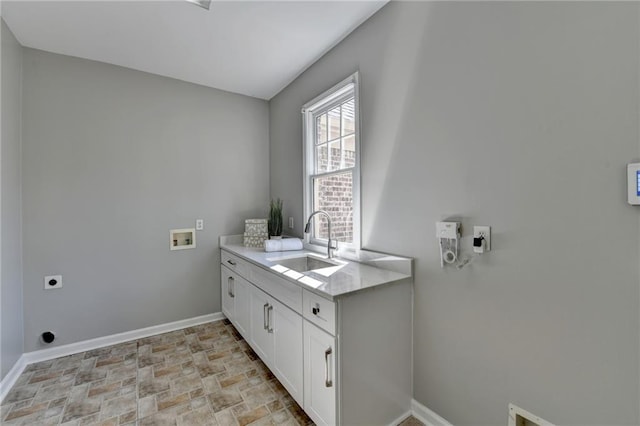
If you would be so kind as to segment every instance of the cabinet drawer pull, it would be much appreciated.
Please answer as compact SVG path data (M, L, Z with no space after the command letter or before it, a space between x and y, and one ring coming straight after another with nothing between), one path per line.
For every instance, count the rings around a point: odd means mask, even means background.
M272 316L271 312L273 311L273 306L270 305L267 309L267 323L268 327L267 329L268 333L273 333L274 330L272 324Z
M230 260L227 260L227 264L228 263L233 266L236 266L236 262L232 260L228 259Z
M318 315L320 312L320 307L318 303L317 302L313 308L312 306L312 312L314 315Z
M263 324L264 330L268 330L269 326L268 325L267 313L267 309L269 306L268 302L267 304L266 302L263 307Z
M230 297L234 298L235 296L234 282L234 278L230 276L229 278L228 276L228 293ZM232 290L233 288L233 292Z
M330 346L329 348L325 350L325 386L328 387L332 387L333 384L330 376L329 369L329 357L332 353L332 349Z

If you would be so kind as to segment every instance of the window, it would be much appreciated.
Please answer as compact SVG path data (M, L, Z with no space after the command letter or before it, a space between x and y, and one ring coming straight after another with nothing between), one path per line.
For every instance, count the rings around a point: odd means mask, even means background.
M340 242L340 246L355 249L360 249L360 222L359 127L358 73L355 73L329 90L303 106L304 124L304 155L305 159L304 180L304 207L305 221L313 211L324 210L331 216L331 240ZM326 244L328 237L328 224L325 215L315 215L313 221L310 236L310 243Z

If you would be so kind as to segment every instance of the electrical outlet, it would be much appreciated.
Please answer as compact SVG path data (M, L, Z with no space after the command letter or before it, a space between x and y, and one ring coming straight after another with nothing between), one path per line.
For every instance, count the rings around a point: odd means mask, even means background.
M290 229L293 229L294 227L294 219L293 217L289 217L288 220L288 225Z
M196 226L195 224L196 230L203 230L204 228L204 220L202 219L196 219Z
M474 247L474 251L478 253L487 252L491 250L491 226L474 226L473 230L474 232L473 237L476 238L484 237L484 249L480 251L478 248Z
M63 287L62 280L62 275L54 275L52 276L45 276L44 279L44 290L58 289Z

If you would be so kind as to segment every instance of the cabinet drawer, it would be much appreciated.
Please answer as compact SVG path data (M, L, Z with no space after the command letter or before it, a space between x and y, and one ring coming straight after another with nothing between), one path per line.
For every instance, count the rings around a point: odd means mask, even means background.
M299 314L302 312L302 288L297 285L277 276L273 273L269 272L255 266L252 270L252 283Z
M336 322L336 310L335 303L306 290L303 290L303 314L304 318L310 321L331 334L334 335L336 334L335 326Z
M247 280L251 280L250 273L250 266L248 262L238 257L223 250L221 250L221 264L225 266L231 270L242 276Z

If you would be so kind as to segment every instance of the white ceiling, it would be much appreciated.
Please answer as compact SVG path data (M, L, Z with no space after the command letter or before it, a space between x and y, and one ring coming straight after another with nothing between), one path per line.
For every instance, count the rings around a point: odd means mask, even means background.
M369 1L242 1L213 1L209 11L183 0L158 1L8 1L2 0L2 16L23 46L109 63L264 99L270 99L333 46L385 4L389 0Z

